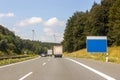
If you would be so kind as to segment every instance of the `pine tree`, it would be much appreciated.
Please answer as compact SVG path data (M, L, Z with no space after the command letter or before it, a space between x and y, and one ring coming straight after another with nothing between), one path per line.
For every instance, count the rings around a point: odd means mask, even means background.
M109 39L108 37L109 41L109 45L118 46L120 45L120 0L116 0L112 7L110 8L109 15L109 24L108 22L109 27L109 31L108 35Z

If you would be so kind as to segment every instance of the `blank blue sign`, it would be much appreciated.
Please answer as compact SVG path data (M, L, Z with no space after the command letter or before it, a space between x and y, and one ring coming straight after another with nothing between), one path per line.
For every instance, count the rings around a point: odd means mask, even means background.
M95 36L88 36L87 39L86 43L87 41L87 52L91 52L89 53L96 52L103 53L107 52L107 37Z

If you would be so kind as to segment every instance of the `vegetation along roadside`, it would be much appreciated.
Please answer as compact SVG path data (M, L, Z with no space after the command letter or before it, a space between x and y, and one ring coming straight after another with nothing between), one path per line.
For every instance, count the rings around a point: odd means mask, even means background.
M104 53L88 53L87 54L86 49L83 49L70 53L65 52L64 55L66 57L70 57L83 58L96 60L103 61L105 62L106 56L106 54ZM120 46L116 47L109 47L108 50L109 58L109 62L111 62L115 63L120 64Z
M26 57L14 58L13 59L11 58L0 60L0 66L9 64L19 62L31 59L36 58L39 56L37 55L24 55L28 57ZM23 55L18 55L21 56L25 56Z

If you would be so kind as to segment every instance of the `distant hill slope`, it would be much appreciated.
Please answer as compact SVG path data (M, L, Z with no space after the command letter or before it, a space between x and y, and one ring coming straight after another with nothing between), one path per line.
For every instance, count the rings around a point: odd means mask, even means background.
M5 36L9 36L12 35L10 36L15 36L13 32L9 31L8 29L1 25L0 26L0 34Z
M4 54L10 54L8 53L12 54L13 52L17 52L16 49L15 41L17 38L14 34L14 33L10 31L6 28L1 25L0 26L0 51L2 51L0 53L3 54L3 53L2 52L6 52Z
M9 55L24 54L24 53L31 54L39 54L45 52L47 52L48 47L49 49L53 47L52 46L56 44L57 43L44 43L46 42L43 43L39 41L36 41L24 40L17 36L16 37L14 33L10 31L6 28L4 26L0 25L0 56L5 55Z

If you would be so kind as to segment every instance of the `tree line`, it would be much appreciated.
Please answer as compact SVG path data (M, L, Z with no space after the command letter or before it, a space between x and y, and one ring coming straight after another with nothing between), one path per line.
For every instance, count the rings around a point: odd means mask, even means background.
M108 46L120 46L120 0L101 0L101 3L99 4L98 5L95 1L91 9L89 10L91 11L81 12L83 11L78 11L76 12L67 20L66 27L64 34L64 39L62 43L64 47L64 51L68 52L72 52L80 49L86 48L86 36L107 36L108 40Z
M10 31L6 28L4 26L0 25L0 56L11 55L27 54L37 54L46 53L47 51L47 49L51 49L53 45L56 45L56 43L48 43L44 42L44 43L40 41L34 41L28 40L24 40L17 36L16 37L14 33Z

